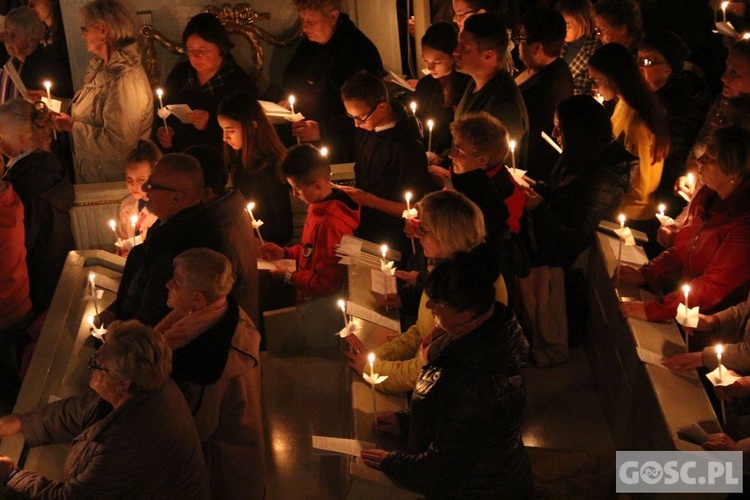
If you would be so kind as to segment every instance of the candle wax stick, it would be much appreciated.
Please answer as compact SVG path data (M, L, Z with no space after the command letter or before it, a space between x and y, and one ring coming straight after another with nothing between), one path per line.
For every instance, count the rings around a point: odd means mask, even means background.
M48 101L48 108L52 106L52 99L50 90L51 88L51 82L49 81L44 81L44 85L46 89ZM53 126L52 131L53 129L53 135L54 139L57 139L56 129Z
M375 390L374 367L373 368L375 357L374 353L370 353L368 356L368 360L370 368L370 378L372 394L373 402L373 415L374 423L377 424L376 396Z
M428 120L427 124L428 124L429 135L428 140L428 152L432 152L432 134L434 126L434 124L433 120Z
M722 398L721 401L721 405L722 419L722 423L723 427L726 427L727 425L726 412L725 406L725 402Z
M516 142L512 139L509 143L510 148L511 152L511 156L512 166L513 172L515 172L516 168L515 154Z
M346 308L345 303L343 300L339 300L338 303L339 308L341 309L345 327L347 326L349 322L346 313Z
M96 315L97 317L99 314L96 293L95 281L95 277L93 273L89 273L89 278L88 276L89 281L90 291L92 296L92 300L94 307Z

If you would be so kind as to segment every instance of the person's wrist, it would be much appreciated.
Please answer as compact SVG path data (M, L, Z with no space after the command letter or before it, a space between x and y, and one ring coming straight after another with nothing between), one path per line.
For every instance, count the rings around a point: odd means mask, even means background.
M6 485L11 481L13 477L19 473L22 469L21 467L15 467L7 476L5 479L4 484Z

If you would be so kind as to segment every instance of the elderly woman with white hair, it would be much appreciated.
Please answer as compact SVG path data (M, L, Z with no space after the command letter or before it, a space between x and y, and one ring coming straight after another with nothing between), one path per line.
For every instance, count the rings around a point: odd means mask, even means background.
M141 54L134 36L134 26L131 20L131 12L118 0L95 0L80 8L81 30L87 50L94 55L87 70L81 90L74 97L70 114L61 113L55 120L57 129L71 132L74 150L74 170L77 183L107 182L125 180L124 168L128 154L137 144L139 139L149 139L153 116L153 97L149 81L141 62Z
M18 72L25 87L31 90L45 91L44 82L49 80L54 86L54 92L56 96L68 98L73 95L72 83L69 70L45 50L41 43L45 34L45 25L38 17L34 10L28 7L20 7L10 10L5 18L4 44L14 66ZM0 83L0 103L18 97L22 97L5 70Z
M41 498L161 498L208 499L207 476L195 427L183 397L169 375L172 366L170 349L154 330L135 321L111 323L106 337L107 341L89 361L91 391L38 408L23 414L11 414L0 419L0 438L22 433L27 445L34 446L70 442L70 446L61 479L54 480L32 471L21 469L8 457L0 457L0 480L5 486L3 499L13 494L24 497Z
M255 499L264 497L263 448L259 354L260 334L249 317L229 294L234 282L232 265L223 254L204 248L195 248L183 252L174 259L174 275L167 285L169 292L167 305L173 309L156 327L174 351L172 376L183 392L196 422L208 469L212 497L224 499Z

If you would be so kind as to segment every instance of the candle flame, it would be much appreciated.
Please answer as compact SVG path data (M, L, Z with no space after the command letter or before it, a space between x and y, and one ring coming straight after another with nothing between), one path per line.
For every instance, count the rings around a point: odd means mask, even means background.
M368 359L368 363L372 365L374 363L375 359L375 354L371 352L370 354L369 352L367 359Z
M289 101L290 106L294 106L296 100L294 95L290 95L288 98L288 103Z
M434 121L431 119L427 121L428 128L431 132L433 129L434 125Z
M413 114L414 113L416 112L417 105L416 101L411 101L410 106L410 108Z
M109 226L113 232L114 231L116 230L116 223L114 219L113 219L109 221Z
M665 204L661 204L658 206L659 212L660 210L661 215L664 215L664 213L666 209L666 205Z
M509 143L510 148L512 152L515 150L516 146L516 141L514 140L510 140Z
M621 213L618 217L618 220L622 226L624 224L626 219L625 215Z
M381 248L381 254L384 260L386 257L386 255L388 250L388 246L386 245L382 245Z
M742 39L745 40L749 40L750 38L750 32L744 32L742 35Z
M51 81L47 80L43 82L43 84L47 91L49 92L50 89L52 85Z
M157 96L160 98L164 97L163 96L163 89L161 88L157 88L156 91Z
M725 1L721 3L721 6L722 10L726 10L728 7L730 3L730 1Z
M411 201L412 197L412 193L409 191L408 190L405 194L405 199L408 204Z
M687 175L688 183L692 185L695 181L695 177L693 173L688 173Z
M721 356L723 352L723 348L722 344L719 344L715 347L717 355Z
M691 289L690 285L686 284L682 286L682 290L685 295L689 294L691 290Z
M247 208L248 211L253 211L251 210L255 208L255 203L253 202L249 203L248 203L246 208Z
M91 271L88 275L88 279L89 281L92 285L95 284L95 274L92 272Z
M320 151L323 156L327 157L328 155L328 148L326 147L321 147Z
M343 299L339 299L337 302L338 307L343 311L345 311L345 302Z
M140 218L136 215L134 215L130 217L130 221L133 227L135 227L138 221L138 218Z
M87 319L87 323L93 328L95 328L94 319L94 317L92 316L88 316Z

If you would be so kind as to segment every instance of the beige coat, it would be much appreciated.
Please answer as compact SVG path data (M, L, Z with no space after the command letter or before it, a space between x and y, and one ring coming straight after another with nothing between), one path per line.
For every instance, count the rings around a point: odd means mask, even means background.
M264 493L264 447L261 408L261 376L259 362L260 334L246 313L240 309L239 321L232 340L227 363L220 378L216 383L204 386L178 381L193 413L206 460L209 476L212 498L224 500L240 499L244 500L261 499Z
M93 58L88 67L81 90L74 97L71 112L74 121L72 131L76 183L110 182L124 180L125 176L124 170L126 156L137 144L138 139L149 139L153 116L153 93L141 61L141 53L135 41L124 45L113 52L107 65L99 58Z

